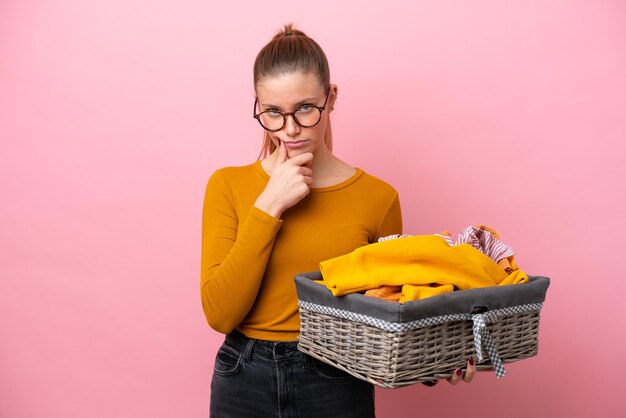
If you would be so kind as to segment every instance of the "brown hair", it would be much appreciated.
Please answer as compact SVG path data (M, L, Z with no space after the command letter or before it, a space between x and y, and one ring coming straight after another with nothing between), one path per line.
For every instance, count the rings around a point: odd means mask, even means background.
M299 71L311 73L317 75L319 81L326 91L330 88L330 73L327 58L320 45L303 32L294 28L293 24L286 24L272 39L268 44L263 47L256 57L253 69L255 87L261 79L282 74L288 74ZM269 133L265 131L263 144L259 158L266 156L272 153L276 148L270 139ZM324 136L324 140L328 149L332 152L332 134L329 120Z

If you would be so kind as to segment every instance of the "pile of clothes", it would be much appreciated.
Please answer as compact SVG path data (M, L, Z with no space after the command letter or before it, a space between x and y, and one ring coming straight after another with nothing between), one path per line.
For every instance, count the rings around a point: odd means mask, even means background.
M455 242L447 230L439 234L413 236L409 235L394 235L380 238L379 242L359 248L348 254L321 262L320 268L323 278L319 283L324 284L336 297L356 292L390 301L403 303L408 301L422 299L453 291L494 286L510 285L528 282L528 276L515 265L513 249L500 241L497 231L483 225L467 227Z

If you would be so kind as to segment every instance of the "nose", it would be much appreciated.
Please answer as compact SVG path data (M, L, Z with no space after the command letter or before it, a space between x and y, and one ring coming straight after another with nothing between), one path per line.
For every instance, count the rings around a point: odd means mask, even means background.
M288 115L287 117L286 115L285 126L284 128L287 135L292 137L298 135L300 131L300 127L296 122L293 115Z

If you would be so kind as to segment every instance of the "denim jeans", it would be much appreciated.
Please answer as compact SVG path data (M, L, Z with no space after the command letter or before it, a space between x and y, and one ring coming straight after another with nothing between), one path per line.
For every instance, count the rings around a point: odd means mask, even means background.
M210 418L235 418L262 417L301 418L310 417L365 418L374 417L374 386L297 350L295 342L280 342L252 339L235 330L226 337L216 356L211 388Z

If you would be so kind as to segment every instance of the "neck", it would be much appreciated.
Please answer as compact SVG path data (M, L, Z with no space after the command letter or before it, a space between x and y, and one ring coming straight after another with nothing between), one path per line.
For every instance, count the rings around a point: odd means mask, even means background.
M319 147L316 152L310 166L313 172L314 181L316 177L316 172L318 175L318 177L327 171L332 166L336 159L330 152L326 147Z

